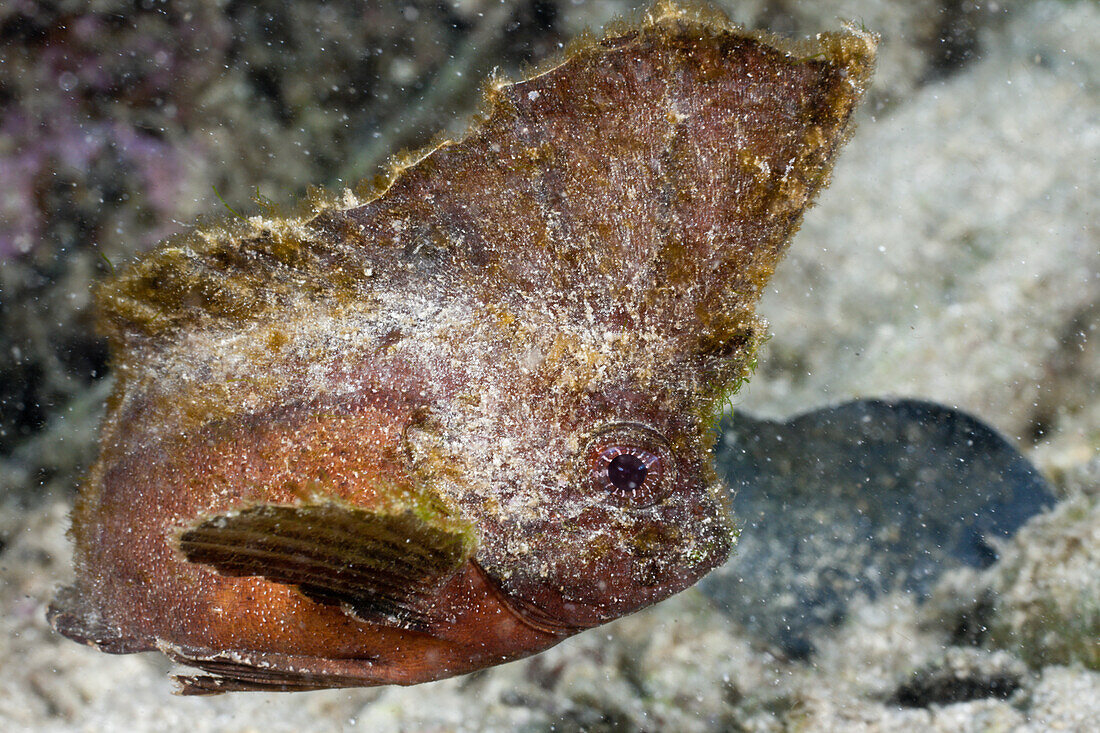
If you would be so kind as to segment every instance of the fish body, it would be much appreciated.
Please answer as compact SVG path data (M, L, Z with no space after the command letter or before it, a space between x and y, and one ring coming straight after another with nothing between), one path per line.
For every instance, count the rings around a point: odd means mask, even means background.
M858 31L823 35L807 49L779 48L775 40L662 3L639 26L576 46L558 65L517 83L490 83L483 117L465 137L405 159L378 187L315 200L298 215L257 217L198 229L168 242L101 287L99 305L117 377L95 462L73 513L77 581L58 595L49 616L61 633L111 652L158 650L206 674L180 677L184 693L418 683L537 653L572 634L650 605L688 587L727 557L737 538L726 489L710 466L714 419L749 369L764 331L754 304L814 193L822 186L871 71L875 38Z

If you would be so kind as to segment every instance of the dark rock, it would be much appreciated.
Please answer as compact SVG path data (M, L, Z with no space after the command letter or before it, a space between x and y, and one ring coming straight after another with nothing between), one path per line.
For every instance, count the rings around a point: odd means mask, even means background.
M954 648L948 649L942 658L915 671L909 680L900 685L889 701L903 707L927 707L934 704L943 705L988 698L1007 699L1021 686L1025 671L1022 663L1007 654L991 654L975 650Z
M785 422L759 420L743 414L724 420L715 462L731 487L735 514L744 525L739 545L732 559L702 582L703 591L756 637L797 658L812 654L814 633L843 622L852 599L901 589L925 597L943 570L961 565L985 568L997 559L996 540L1010 537L1029 518L1055 501L1044 479L1020 453L992 429L964 412L927 402L863 400L803 414Z

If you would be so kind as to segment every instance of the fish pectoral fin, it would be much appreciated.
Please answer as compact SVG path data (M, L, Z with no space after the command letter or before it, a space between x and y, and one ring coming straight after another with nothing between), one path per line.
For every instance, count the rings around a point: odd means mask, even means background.
M261 576L274 582L295 585L305 596L320 603L340 605L347 613L366 621L417 628L438 615L432 607L432 594L472 556L477 546L473 526L433 504L382 510L363 509L335 499L321 498L291 505L262 503L228 513L204 517L178 534L178 547L189 562L206 564L225 576Z

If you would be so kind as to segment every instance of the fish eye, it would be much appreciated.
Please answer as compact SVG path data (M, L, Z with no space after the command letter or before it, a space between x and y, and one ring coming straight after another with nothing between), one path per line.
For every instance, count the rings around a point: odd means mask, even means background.
M602 429L589 443L588 456L589 482L592 488L633 506L646 507L656 503L667 494L671 483L672 457L667 443L658 433L644 426L626 423L619 423Z
M612 491L633 492L643 488L649 475L659 470L660 459L655 455L642 449L619 446L612 446L601 451L599 457L601 473L606 474L607 490Z

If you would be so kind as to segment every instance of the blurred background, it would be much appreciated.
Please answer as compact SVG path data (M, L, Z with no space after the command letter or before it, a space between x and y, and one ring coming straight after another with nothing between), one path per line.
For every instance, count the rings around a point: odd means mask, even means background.
M988 421L1028 455L1073 504L1073 516L1021 544L1012 577L986 578L1006 599L1035 549L1082 545L1064 558L1078 595L1048 598L1055 618L1085 618L1074 632L1039 619L1026 639L975 647L1035 673L1028 701L909 710L900 719L885 701L903 677L934 661L887 623L838 640L811 665L794 667L750 647L727 622L693 594L583 637L535 660L424 688L245 697L201 702L171 698L159 658L101 656L55 636L42 619L52 589L70 576L65 520L82 470L94 458L97 423L111 382L108 354L94 327L91 285L163 238L202 219L258 212L257 199L291 206L313 185L333 190L379 174L390 154L462 133L478 106L481 84L493 70L510 79L615 17L635 18L649 3L568 0L407 2L156 2L152 0L7 0L0 5L0 669L0 728L170 729L405 729L710 730L844 727L852 714L872 727L906 723L975 731L990 721L1019 725L1093 715L1081 706L1100 697L1099 661L1100 578L1100 397L1100 213L1100 6L1089 0L820 0L752 0L720 3L736 22L798 38L857 22L882 35L877 76L831 186L806 220L760 309L775 333L736 405L777 417L858 396L913 396L957 406ZM945 586L940 618L967 611L963 590ZM887 615L921 640L922 611L910 608ZM1062 633L1061 653L1040 639Z

